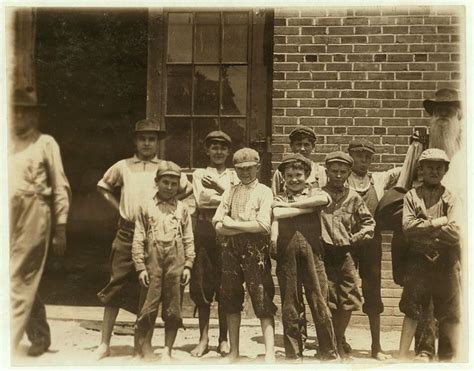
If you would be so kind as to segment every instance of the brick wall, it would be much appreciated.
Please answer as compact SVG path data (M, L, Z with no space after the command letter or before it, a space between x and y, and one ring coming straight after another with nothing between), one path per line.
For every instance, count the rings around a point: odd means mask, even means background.
M341 8L329 9L323 8L275 9L272 138L272 158L275 166L289 149L287 134L298 125L311 126L318 135L314 161L322 161L327 153L334 150L346 150L350 140L357 136L363 136L375 142L377 153L372 170L385 170L403 162L413 128L427 125L427 117L423 109L422 101L433 97L436 90L445 87L460 88L464 41L461 33L464 21L464 7L415 7ZM400 289L392 283L390 255L390 236L385 236L382 269L384 303L386 307L382 321L382 325L392 327L401 325L401 318L398 308ZM355 315L352 324L368 324L365 316Z

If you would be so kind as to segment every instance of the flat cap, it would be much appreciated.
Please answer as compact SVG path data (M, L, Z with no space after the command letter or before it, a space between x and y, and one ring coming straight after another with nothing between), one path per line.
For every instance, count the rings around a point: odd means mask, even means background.
M283 159L279 166L278 165L278 170L282 173L283 173L287 165L292 164L290 163L300 162L304 164L307 168L307 170L311 171L312 164L310 160L302 155L298 153L290 153L292 154L287 154Z
M303 126L301 127L295 128L295 129L291 131L289 135L290 141L294 140L294 138L300 136L304 136L308 137L312 140L315 141L316 139L316 135L314 131L311 128Z
M450 105L460 107L461 103L458 97L457 90L444 88L439 90L435 94L435 98L432 100L428 99L423 101L423 105L426 111L431 115L432 115L435 107L441 105L449 106Z
M375 153L375 148L374 144L370 141L364 138L363 138L352 140L349 144L348 149L349 153L351 151L364 151L369 152L373 154Z
M332 163L342 163L347 165L350 167L354 166L353 165L353 160L351 156L344 152L340 151L330 152L326 157L325 162L326 166L327 166Z
M144 120L139 120L135 125L135 132L155 132L158 134L158 138L160 139L164 139L167 135L166 131L160 129L160 127L158 121L151 119L142 119Z
M256 150L249 148L245 147L238 150L234 153L233 159L233 163L235 167L244 167L256 165L260 162L260 158L258 153Z
M431 161L444 162L449 164L450 160L445 151L442 150L437 148L429 148L422 152L418 160L419 164L423 161Z
M175 163L171 161L161 161L158 165L157 169L156 178L159 178L163 176L168 175L179 177L181 177L181 168Z
M226 143L230 146L232 143L232 141L229 135L222 131L218 130L214 131L212 131L207 134L205 138L204 142L207 143L210 141L221 141Z

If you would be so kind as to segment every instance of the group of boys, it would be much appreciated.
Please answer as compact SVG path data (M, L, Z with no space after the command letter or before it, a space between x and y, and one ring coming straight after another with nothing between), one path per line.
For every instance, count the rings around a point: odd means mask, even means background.
M233 154L233 169L227 168L227 160L231 153L232 139L222 131L209 132L204 141L209 166L193 173L192 187L176 163L156 159L157 144L165 135L153 120L142 120L136 124L136 156L113 165L99 182L98 186L105 198L120 211L119 229L113 244L111 258L112 272L110 281L99 297L105 305L102 341L97 351L99 359L110 355L110 338L119 307L138 313L135 330L135 354L148 358L153 356L151 340L160 302L165 329L165 346L162 359L170 360L177 331L182 326L181 305L184 286L190 283L190 294L199 314L200 341L190 353L199 358L209 351L209 322L211 302L218 301L219 335L217 351L232 363L239 358L239 331L246 287L256 317L260 319L267 363L274 361L274 318L277 308L273 302L275 290L271 272L271 258L276 259L276 273L280 289L285 354L287 359L300 359L303 355L306 333L305 296L315 325L318 341L318 357L322 360L351 359L351 348L344 337L352 312L361 308L368 314L372 338L372 357L381 360L388 358L380 346L380 314L384 311L381 296L381 232L374 219L375 211L384 191L395 184L401 168L370 174L369 169L376 148L370 141L363 139L351 141L347 153L339 151L327 154L324 168L309 159L315 147L316 134L307 127L296 128L289 134L292 153L286 155L274 174L271 189L258 181L260 162L259 153L249 148L241 148ZM428 149L418 159L423 184L406 195L403 217L403 228L414 257L408 265L400 308L406 314L400 344L400 355L406 357L417 322L433 300L435 314L454 349L456 341L456 325L460 316L452 311L459 298L459 256L451 247L459 243L455 199L440 183L450 161L442 150ZM196 202L194 234L189 209L182 200L192 192ZM451 279L442 282L446 290L435 293L433 283L441 278L436 269L448 272ZM121 187L120 203L111 195L114 187ZM364 305L359 291L357 269L361 276ZM424 259L438 263L428 266Z
M371 174L369 168L376 147L366 139L351 141L347 153L339 151L327 154L324 167L309 160L316 143L316 134L307 127L296 128L289 135L292 153L285 156L274 175L271 189L258 181L260 162L259 153L249 148L238 149L233 155L234 170L227 168L227 160L231 153L232 139L222 131L209 132L204 142L209 163L207 168L195 170L192 185L177 164L157 158L158 142L166 136L156 121L147 119L135 124L135 156L113 164L98 183L99 192L120 214L117 233L112 245L110 281L97 296L105 305L101 339L97 352L98 359L110 356L110 340L120 307L137 314L135 329L135 351L138 356L153 357L151 341L160 302L165 329L165 346L162 359L169 362L178 329L183 327L181 309L184 287L190 283L190 294L199 312L200 342L190 353L201 358L209 349L209 319L212 300L218 301L219 329L218 352L231 362L239 358L239 332L246 287L255 315L260 319L267 363L274 361L274 318L277 308L273 301L275 290L271 272L271 258L276 259L276 271L281 297L285 355L289 359L300 359L303 355L306 332L305 297L313 318L319 343L318 357L322 360L351 358L351 348L344 337L353 310L361 308L362 298L358 286L357 268L362 279L363 309L369 316L372 339L372 357L382 360L387 358L380 345L380 314L383 310L381 295L381 232L374 219L375 209L384 192L396 182L401 169ZM400 309L406 314L400 342L400 355L406 357L418 322L422 320L431 305L440 324L440 330L455 356L460 297L458 208L455 197L440 183L449 165L449 158L443 150L429 149L422 153L419 162L422 184L408 192L404 200L403 227L410 253L406 268ZM67 209L69 188L60 161L59 152L49 138L27 128L17 138L31 138L16 149L19 164L29 170L33 161L41 171L43 156L47 156L45 172L57 163L54 188L61 192L56 207L56 245L60 244L63 221L59 217ZM18 177L26 181L18 186L18 201L31 200L40 213L43 198L50 197L51 190L27 183L28 177L26 172ZM189 209L182 199L192 194L196 202L196 221L194 232ZM23 248L23 231L18 230L18 239L12 231L12 253ZM49 347L49 328L47 338L31 355L39 355ZM45 242L49 235L49 226L41 233ZM28 310L33 306L34 295L29 295ZM121 191L119 200L113 194L118 187ZM40 327L28 333L33 337ZM44 253L40 261L42 272Z

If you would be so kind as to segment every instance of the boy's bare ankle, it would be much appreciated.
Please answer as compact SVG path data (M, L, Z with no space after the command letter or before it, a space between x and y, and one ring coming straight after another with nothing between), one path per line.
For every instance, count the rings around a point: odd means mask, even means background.
M110 356L110 345L105 343L101 343L98 347L95 352L96 358L98 360L100 360L109 356Z

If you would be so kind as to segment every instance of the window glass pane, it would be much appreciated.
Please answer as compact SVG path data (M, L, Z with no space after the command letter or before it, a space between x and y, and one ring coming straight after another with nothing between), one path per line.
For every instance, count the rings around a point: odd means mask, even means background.
M170 13L168 16L168 49L167 58L168 62L185 62L190 63L192 59L192 13Z
M214 130L218 130L218 118L195 118L193 122L193 167L206 167L208 164L208 158L205 151L205 146L204 139L208 133Z
M220 13L197 13L195 17L196 28L195 41L195 62L213 62L218 63L219 61L220 27Z
M194 104L194 114L199 115L218 115L219 95L219 68L216 66L195 66L195 81Z
M247 93L247 66L224 66L222 72L222 94L221 113L225 115L246 115Z
M190 166L190 137L191 133L190 128L190 118L166 118L166 130L168 134L166 139L165 148L165 159L176 163L180 166L186 168Z
M220 126L221 130L228 134L232 139L232 151L235 152L236 150L245 146L245 141L246 121L245 119L221 118L221 122Z
M167 81L166 110L167 114L191 114L191 105L192 73L192 66L168 66Z
M247 62L248 22L248 13L224 13L223 43L223 47L222 58L223 62Z

